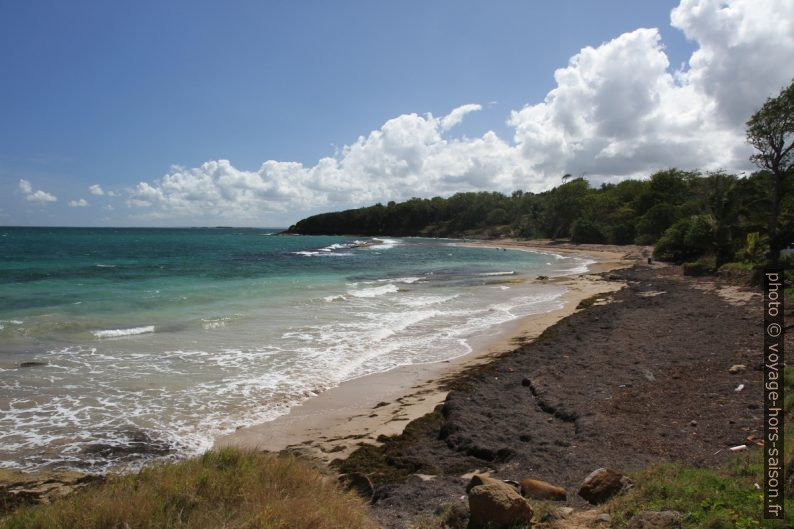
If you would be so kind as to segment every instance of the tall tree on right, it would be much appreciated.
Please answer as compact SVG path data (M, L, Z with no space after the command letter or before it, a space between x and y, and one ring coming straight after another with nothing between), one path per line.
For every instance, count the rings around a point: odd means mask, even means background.
M763 106L747 122L747 140L758 152L750 158L761 170L767 170L772 174L773 180L772 198L768 226L770 246L769 260L774 264L779 263L780 253L785 244L791 241L785 241L781 235L780 210L789 181L794 173L794 79L788 86L784 88L777 97L767 99Z

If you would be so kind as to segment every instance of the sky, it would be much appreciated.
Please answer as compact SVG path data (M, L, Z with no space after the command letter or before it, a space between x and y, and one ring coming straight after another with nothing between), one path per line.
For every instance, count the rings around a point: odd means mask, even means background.
M560 1L455 0L379 2L365 0L313 1L33 1L0 3L0 225L95 226L287 226L310 214L415 197L448 196L458 191L542 191L559 184L563 174L583 175L592 185L647 176L660 169L750 171L750 148L745 142L744 123L767 97L776 95L794 76L794 0Z

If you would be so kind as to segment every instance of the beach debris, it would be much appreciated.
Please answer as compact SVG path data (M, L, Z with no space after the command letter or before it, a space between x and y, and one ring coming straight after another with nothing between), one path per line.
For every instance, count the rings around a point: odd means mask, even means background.
M611 516L607 513L602 513L597 516L596 515L595 521L598 523L607 523L611 522Z
M637 295L641 297L654 297L668 293L665 291L642 291L644 292L639 292Z
M728 372L732 374L736 374L746 370L746 365L742 364L736 364L731 366L728 370Z
M474 476L467 487L470 514L469 529L500 528L506 528L521 524L527 525L531 524L534 511L527 501L509 484L495 479L482 476Z
M369 477L362 473L358 472L353 472L339 475L337 479L341 487L346 491L353 491L364 499L371 503L374 497L374 486Z
M683 517L683 512L669 510L667 511L642 511L634 515L629 522L628 529L671 529L679 527Z
M737 393L740 392L744 389L745 385L743 384L739 384L733 391Z
M730 451L735 452L746 450L748 447L748 446L744 444L740 444L742 445L739 445L732 447L729 448Z
M698 424L696 420L692 420L691 422L690 420L690 425L694 427L696 427Z
M541 480L531 479L525 479L520 482L520 492L523 497L531 499L559 501L565 501L567 495L565 489Z
M603 468L599 468L590 473L584 480L579 489L578 494L584 499L592 504L599 504L604 502L615 495L623 492L633 487L633 483L630 478L622 473L613 469Z
M655 377L651 371L649 370L644 370L643 375L647 380L651 382L655 382L656 381Z

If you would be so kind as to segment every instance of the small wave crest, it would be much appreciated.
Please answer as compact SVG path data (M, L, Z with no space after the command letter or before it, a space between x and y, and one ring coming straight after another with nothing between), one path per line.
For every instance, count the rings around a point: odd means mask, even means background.
M93 335L98 338L109 338L118 337L151 333L155 332L155 326L153 325L139 327L122 329L115 329L92 331Z
M354 297L361 298L370 298L397 292L399 291L398 287L392 283L390 283L381 286L348 291L348 294Z
M373 238L373 241L378 241L377 249L389 249L398 245L402 242L395 239L379 238Z

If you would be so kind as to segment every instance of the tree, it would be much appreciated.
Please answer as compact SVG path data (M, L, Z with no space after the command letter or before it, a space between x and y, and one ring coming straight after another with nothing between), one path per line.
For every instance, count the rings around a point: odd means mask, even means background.
M735 252L732 229L736 229L740 213L739 204L740 197L737 192L737 177L719 171L711 173L702 181L703 189L702 194L705 204L705 210L712 219L714 231L714 249L717 268L731 260Z
M787 182L794 170L794 79L788 87L784 88L776 98L769 98L747 123L747 140L758 152L750 158L759 168L769 170L773 177L772 198L768 226L770 249L769 260L776 264L779 260L781 250L786 242L781 236L780 213Z

